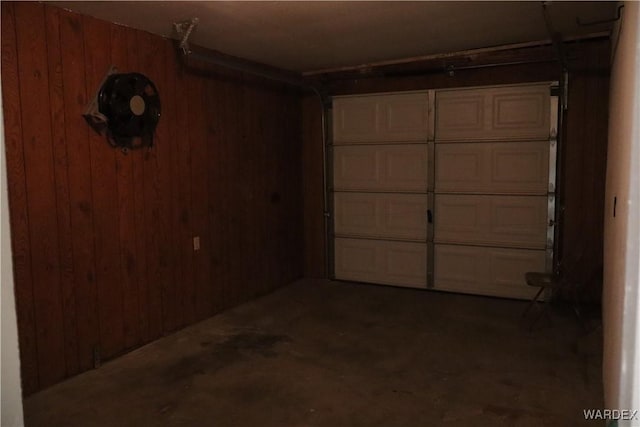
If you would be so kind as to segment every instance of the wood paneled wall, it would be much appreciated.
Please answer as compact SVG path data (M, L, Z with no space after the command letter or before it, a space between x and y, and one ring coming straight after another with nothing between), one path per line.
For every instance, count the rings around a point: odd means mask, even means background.
M94 356L106 360L302 276L302 230L301 111L299 94L291 89L239 74L216 70L198 73L187 72L179 63L172 43L166 39L43 4L2 2L2 81L12 236L23 387L27 395L94 366ZM82 114L112 63L120 72L139 71L151 78L160 90L162 114L152 149L124 153L111 147L85 123ZM201 250L193 252L192 237L200 236Z
M602 264L604 191L607 144L609 61L609 40L596 40L565 45L569 62L569 107L564 124L564 140L561 172L564 213L559 257L562 261L564 271L574 275L572 282L580 284L583 297L592 300L599 300L601 293L601 277L598 271ZM561 80L561 68L557 62L547 62L554 54L552 47L548 46L499 53L452 61L468 67L494 61L506 63L530 60L537 62L489 68L478 68L455 71L453 75L443 72L421 73L417 71L423 64L408 64L371 70L371 75L344 72L319 76L331 95L337 95L520 83ZM317 184L321 178L321 138L319 125L320 110L318 102L307 96L303 101L304 134L303 141L303 156L305 167L305 193L305 274L310 277L324 277L324 243L322 210L322 186ZM402 77L378 76L388 71L397 75L407 74ZM443 66L438 61L427 65Z

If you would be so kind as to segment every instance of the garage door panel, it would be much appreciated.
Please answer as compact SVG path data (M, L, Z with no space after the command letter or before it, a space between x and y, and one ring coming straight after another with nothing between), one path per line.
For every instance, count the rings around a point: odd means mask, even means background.
M426 192L428 175L427 166L427 159L428 153L426 145L416 145L409 144L396 146L380 145L354 146L333 146L334 158L334 187L336 191L345 190L416 192Z
M427 232L427 226L426 215L428 207L427 204L427 197L424 195L381 195L382 202L381 211L381 220L385 236L421 240L426 240Z
M462 141L547 139L549 135L550 103L549 85L544 84L524 87L518 86L461 90L448 90L438 91L436 95L436 127L435 132L437 141Z
M391 241L360 239L335 238L335 271L336 279L395 285L400 286L426 288L426 265L427 247L426 243L395 242Z
M428 96L426 92L419 93L393 94L350 97L346 98L336 97L333 104L334 115L333 136L334 144L365 143L379 142L390 143L397 143L419 141L426 142L428 130Z
M435 199L435 218L434 225L435 235L434 239L437 241L465 241L470 236L482 236L488 219L486 210L487 206L476 197L437 195Z
M425 195L373 193L335 193L334 199L335 213L335 235L348 236L391 238L414 240L426 240L426 224L427 196Z
M547 138L549 133L549 90L547 86L537 89L523 89L494 94L492 98L493 108L493 118L492 129L495 133L499 133L512 138Z
M444 289L459 286L459 284L474 283L477 279L484 272L483 260L477 257L477 253L471 248L460 246L452 246L434 245L434 269L440 273L435 279L435 287Z
M381 131L380 137L384 140L393 141L407 141L426 142L428 131L428 97L426 93L419 94L403 94L391 95L384 97L380 105Z
M435 188L436 192L475 193L521 194L546 194L548 186L548 170L549 152L548 143L543 141L507 143L498 142L478 143L437 144L435 150L436 173Z
M477 134L481 132L485 129L484 116L484 102L485 96L482 94L461 94L449 93L446 95L438 95L437 108L436 107L437 122L436 126L437 138L463 138L470 134Z
M417 145L415 146L391 147L382 149L379 154L381 161L381 166L383 173L383 179L386 185L399 190L404 189L426 191L428 178L427 173L427 163L428 155L426 146Z
M486 166L485 155L483 151L483 146L479 145L468 146L460 144L460 145L437 146L435 154L436 158L436 177L435 182L436 186L436 190L445 190L449 189L453 191L457 190L461 184L463 190L469 188L482 188L482 184L486 181L486 172L483 170Z
M497 144L490 152L491 160L493 168L491 176L491 180L497 184L509 186L522 186L526 187L537 186L546 190L548 179L548 160L549 150L547 142L540 142L536 143L508 144Z
M377 198L375 194L345 193L335 193L334 198L335 224L335 233L341 235L356 235L371 236L375 235L379 227L378 224L379 210Z
M496 285L505 287L512 286L520 286L525 284L524 277L524 273L531 271L545 272L545 251L525 251L523 250L509 251L505 249L500 250L496 249L490 252L491 272L491 276Z
M335 99L333 107L334 141L349 141L356 142L373 141L377 140L379 132L378 123L378 110L379 106L376 98L370 97L359 97L347 99Z
M375 188L379 180L378 173L377 158L377 154L375 150L369 147L333 147L334 159L333 165L334 175L334 187L337 189L354 189Z
M541 250L515 249L449 245L442 245L436 244L434 251L434 287L438 289L466 293L484 295L492 295L516 298L529 299L534 295L537 289L527 286L524 280L524 274L529 271L545 271L545 251Z
M532 248L544 249L546 244L546 233L547 201L545 196L509 196L487 195L439 195L435 199L435 219L434 223L435 235L434 240L439 243L481 244L485 245Z
M548 206L546 197L542 196L522 197L513 196L509 197L491 196L491 221L489 227L490 233L496 237L496 241L541 249L545 248L546 244Z
M377 248L370 241L362 240L356 240L336 239L336 271L337 277L363 277L371 273L375 272L375 267L377 259Z
M394 243L388 246L382 257L385 263L383 275L388 278L390 284L396 283L420 287L426 287L426 279L427 275L426 268L426 244L414 244L408 245Z

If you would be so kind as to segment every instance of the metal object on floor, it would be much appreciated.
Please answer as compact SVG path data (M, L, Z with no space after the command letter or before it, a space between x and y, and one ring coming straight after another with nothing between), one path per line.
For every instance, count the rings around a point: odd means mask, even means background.
M525 282L530 286L539 288L538 292L534 296L521 316L524 322L533 307L537 307L541 304L543 305L540 309L538 315L534 317L529 326L529 330L533 329L542 316L546 316L551 322L551 316L549 310L549 302L553 297L556 291L561 287L562 281L559 275L551 273L527 272L525 275ZM544 292L544 299L542 302L540 299Z

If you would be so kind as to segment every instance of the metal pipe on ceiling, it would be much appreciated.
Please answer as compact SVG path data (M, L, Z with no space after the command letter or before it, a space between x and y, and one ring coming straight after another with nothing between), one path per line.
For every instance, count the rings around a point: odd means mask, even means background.
M186 21L173 24L175 32L180 36L178 47L182 53L184 59L194 59L198 61L258 76L277 81L294 86L312 90L317 93L319 93L318 89L303 78L301 74L260 63L240 58L215 51L197 52L192 51L189 42L189 38L199 23L199 18L193 18Z
M337 80L346 80L372 78L383 77L403 77L422 76L430 74L448 73L452 77L456 71L472 70L477 69L494 68L506 66L512 66L536 64L555 62L558 60L552 59L538 59L536 60L530 60L503 62L492 63L472 65L464 65L460 66L452 65L444 65L436 67L424 69L403 71L397 71L381 72L379 75L375 74L359 76L347 76L341 79L334 79Z
M264 65L247 61L220 53L203 53L190 51L182 55L188 60L191 59L202 62L262 77L290 85L307 89L314 90L315 88L309 85L301 76Z
M446 53L442 53L410 57L407 58L373 62L350 66L334 67L303 72L303 76L308 77L333 73L366 71L372 69L389 66L408 64L418 62L459 57L470 56L513 50L552 45L553 41L549 39L544 40L511 44L484 48L480 48ZM609 31L603 32L596 32L583 35L563 38L565 42L573 42L609 37Z

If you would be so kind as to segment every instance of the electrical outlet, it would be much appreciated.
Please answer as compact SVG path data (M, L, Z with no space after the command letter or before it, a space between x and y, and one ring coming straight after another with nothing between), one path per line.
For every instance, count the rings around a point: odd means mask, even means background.
M193 250L195 251L199 251L200 249L200 238L199 236L195 236L194 238L193 236Z

